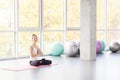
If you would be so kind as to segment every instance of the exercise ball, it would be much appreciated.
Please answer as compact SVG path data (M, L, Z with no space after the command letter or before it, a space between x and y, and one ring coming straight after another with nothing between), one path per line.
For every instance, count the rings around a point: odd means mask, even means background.
M68 41L70 42L66 42L64 46L64 52L66 56L73 57L77 56L79 51L79 47L77 43L74 41Z
M52 43L50 47L49 54L55 56L60 56L64 51L64 45L63 47L62 43L58 42L53 42L55 43Z
M96 43L96 53L100 53L102 49L102 45L100 41L97 40Z
M78 54L77 54L79 57L80 53L80 41L78 40L74 42L78 43L77 44L78 48Z
M104 41L100 41L102 45L102 47L101 52L105 50L105 42Z
M118 42L114 42L110 44L109 49L112 53L117 53L118 50L119 52L120 48L120 44Z

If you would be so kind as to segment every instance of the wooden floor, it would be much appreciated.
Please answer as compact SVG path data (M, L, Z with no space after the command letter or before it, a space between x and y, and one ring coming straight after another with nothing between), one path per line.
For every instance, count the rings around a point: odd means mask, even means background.
M56 65L50 66L34 69L25 70L21 71L17 71L1 70L0 68L0 79L3 80L120 80L120 54L106 54L102 55L98 55L96 61L81 61L79 57L73 58L63 56L61 57L56 57L48 56L44 58L51 59L53 62L53 64L58 64ZM29 59L14 59L16 60L0 61L0 67L3 66L7 66L12 65L16 66L21 65L29 65Z

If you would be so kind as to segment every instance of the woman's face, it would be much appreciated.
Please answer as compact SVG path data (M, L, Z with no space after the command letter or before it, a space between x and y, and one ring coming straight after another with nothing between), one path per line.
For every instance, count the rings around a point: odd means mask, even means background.
M33 41L36 42L38 41L38 37L37 36L33 36Z

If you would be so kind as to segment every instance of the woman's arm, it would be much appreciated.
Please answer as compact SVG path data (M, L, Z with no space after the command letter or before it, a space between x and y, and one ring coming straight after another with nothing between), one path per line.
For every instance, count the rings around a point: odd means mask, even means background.
M34 47L30 46L30 56L32 57L36 57L38 55L33 53L33 48Z
M38 48L37 53L40 57L41 55L42 57L43 53L40 49L41 48Z

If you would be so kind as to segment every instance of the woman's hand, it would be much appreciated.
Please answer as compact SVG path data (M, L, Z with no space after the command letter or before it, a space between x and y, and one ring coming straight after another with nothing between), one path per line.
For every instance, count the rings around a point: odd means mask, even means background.
M41 55L42 57L43 53L40 49L41 48L38 48L37 53L40 57Z

